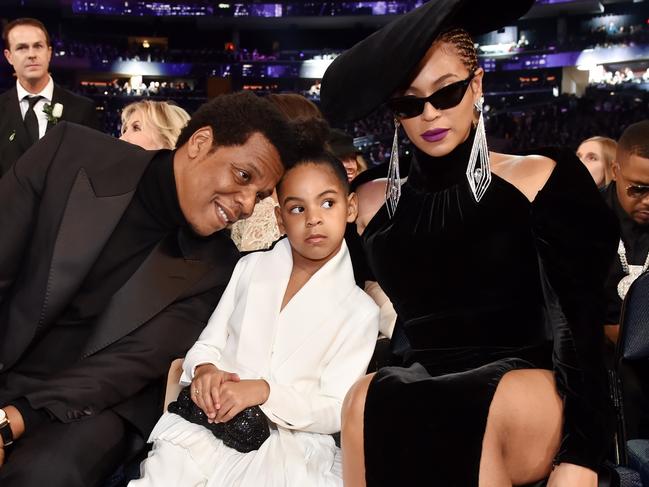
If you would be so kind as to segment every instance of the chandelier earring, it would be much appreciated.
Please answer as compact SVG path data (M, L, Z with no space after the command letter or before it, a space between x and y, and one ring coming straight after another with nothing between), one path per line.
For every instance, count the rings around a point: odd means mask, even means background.
M385 196L387 209L389 218L392 218L396 210L401 193L401 181L399 167L399 150L398 141L400 122L395 116L394 121L395 128L391 153L388 171L388 177Z
M466 175L468 182L476 202L480 202L490 184L492 179L490 165L489 154L486 136L483 111L484 105L484 97L481 96L479 100L473 105L479 114L478 122L474 127L476 132L467 168Z

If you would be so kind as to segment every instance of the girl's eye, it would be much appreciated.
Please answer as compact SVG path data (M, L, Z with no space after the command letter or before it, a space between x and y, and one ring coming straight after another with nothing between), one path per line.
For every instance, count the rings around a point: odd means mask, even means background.
M250 180L250 176L246 171L240 170L239 171L239 175L243 181L247 182Z
M332 200L325 200L322 205L323 207L328 209L333 207L334 203L334 201Z
M290 213L294 214L298 214L303 212L304 210L304 208L300 206L296 206L289 209Z
M139 132L141 129L139 125L137 124L135 124L132 126L132 130L136 132Z

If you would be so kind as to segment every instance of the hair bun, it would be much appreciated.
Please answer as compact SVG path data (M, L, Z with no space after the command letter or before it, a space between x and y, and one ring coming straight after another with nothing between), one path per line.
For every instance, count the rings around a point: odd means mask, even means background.
M322 118L310 117L312 118L299 118L292 121L295 139L296 156L297 160L317 157L325 151L325 146L329 136L330 129L327 121Z

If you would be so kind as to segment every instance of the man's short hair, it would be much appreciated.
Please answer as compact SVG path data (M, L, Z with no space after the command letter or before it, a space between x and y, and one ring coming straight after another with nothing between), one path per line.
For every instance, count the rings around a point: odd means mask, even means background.
M2 35L3 42L6 49L10 50L9 38L9 34L12 29L19 26L32 26L38 28L44 32L45 37L47 46L50 47L51 45L51 40L48 32L44 24L40 21L36 19L32 18L19 18L10 22L4 27Z
M618 141L616 162L620 163L620 156L628 157L634 155L636 155L642 158L649 158L649 120L645 120L633 124L627 127Z
M278 150L281 160L285 167L290 166L295 159L296 152L294 148L293 136L294 132L290 123L270 102L249 92L238 92L231 94L221 95L203 104L192 116L189 122L181 132L176 145L177 149L182 147L196 131L203 127L210 126L213 133L213 148L225 146L237 146L245 144L252 135L259 132Z

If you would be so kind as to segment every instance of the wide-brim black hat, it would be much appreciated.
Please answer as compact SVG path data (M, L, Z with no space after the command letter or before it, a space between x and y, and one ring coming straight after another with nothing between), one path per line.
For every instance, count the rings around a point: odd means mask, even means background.
M407 79L428 50L438 35L450 28L459 27L465 29L473 36L493 31L518 19L530 9L535 0L430 0L424 5L398 18L346 51L335 59L324 74L321 86L321 110L332 124L360 119L366 116L389 98Z

